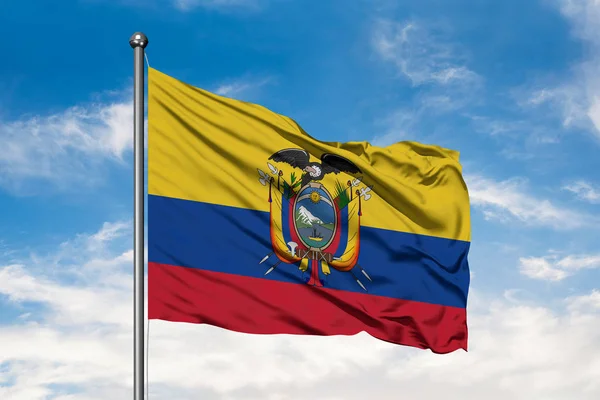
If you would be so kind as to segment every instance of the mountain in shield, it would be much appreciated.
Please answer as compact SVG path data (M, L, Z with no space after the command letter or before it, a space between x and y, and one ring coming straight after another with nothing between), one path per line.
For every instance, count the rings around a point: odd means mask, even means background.
M296 216L296 224L300 226L301 225L305 225L303 226L309 227L315 224L320 225L324 223L319 218L315 216L304 206L300 206L297 211Z

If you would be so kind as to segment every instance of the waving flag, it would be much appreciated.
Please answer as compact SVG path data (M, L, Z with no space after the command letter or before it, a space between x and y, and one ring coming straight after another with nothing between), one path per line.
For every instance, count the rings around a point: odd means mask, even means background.
M362 331L382 340L444 353L467 348L466 306L469 283L468 253L470 242L469 200L456 151L407 141L382 148L363 142L338 143L318 141L307 134L295 121L258 105L225 98L181 82L153 69L148 70L148 274L149 319L210 324L234 331L257 334L353 335Z

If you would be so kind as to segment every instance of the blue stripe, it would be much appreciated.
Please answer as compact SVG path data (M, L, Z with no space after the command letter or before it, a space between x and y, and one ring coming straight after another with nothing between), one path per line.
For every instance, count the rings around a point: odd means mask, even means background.
M275 271L265 277L264 273L277 259L273 256L265 263L258 265L259 261L272 251L269 233L269 214L265 212L149 195L148 200L148 256L150 262L189 267L279 281L303 284L302 275L296 266L281 263ZM361 227L361 248L359 263L374 281L370 283L358 270L353 271L366 286L370 294L389 297L465 308L469 283L468 253L469 242L460 241L366 227ZM364 293L351 274L333 270L327 281L327 286L333 289Z

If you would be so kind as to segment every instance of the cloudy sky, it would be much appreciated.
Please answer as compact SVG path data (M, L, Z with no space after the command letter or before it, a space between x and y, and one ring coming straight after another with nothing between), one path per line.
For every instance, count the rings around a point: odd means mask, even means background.
M427 351L390 345L363 335L351 337L254 336L231 333L213 327L151 321L149 329L149 391L151 399L432 399L600 399L600 74L600 2L596 0L423 0L416 2L385 0L327 1L257 0L39 0L31 2L5 1L0 5L0 240L0 398L24 400L131 399L132 369L132 53L127 40L138 29L149 35L148 60L151 66L186 82L230 97L256 102L297 120L311 135L323 140L366 140L381 146L402 140L415 140L460 150L472 206L471 288L469 298L470 351L440 356Z

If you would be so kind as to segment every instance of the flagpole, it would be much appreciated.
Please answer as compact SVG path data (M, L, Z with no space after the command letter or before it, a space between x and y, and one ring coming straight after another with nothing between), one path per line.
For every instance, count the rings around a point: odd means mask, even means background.
M148 43L147 37L142 32L136 32L130 37L129 44L134 50L134 177L134 400L144 400L144 339L144 278L145 274L144 261L144 82L144 50Z

